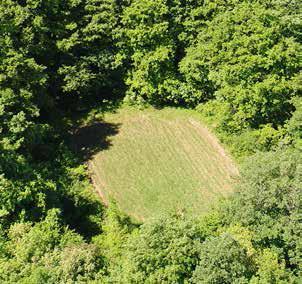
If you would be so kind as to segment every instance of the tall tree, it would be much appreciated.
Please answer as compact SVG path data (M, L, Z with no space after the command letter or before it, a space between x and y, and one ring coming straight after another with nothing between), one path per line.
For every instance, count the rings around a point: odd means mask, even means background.
M288 10L278 5L248 1L244 1L219 12L203 24L195 41L187 50L186 55L180 64L180 69L189 85L194 86L197 90L201 90L205 98L216 99L203 107L207 113L219 113L221 117L220 128L228 132L235 132L249 127L256 128L263 124L271 124L275 127L283 123L289 118L293 109L291 98L297 95L301 88L298 80L300 65L299 56L301 49L299 33L300 24L293 8Z

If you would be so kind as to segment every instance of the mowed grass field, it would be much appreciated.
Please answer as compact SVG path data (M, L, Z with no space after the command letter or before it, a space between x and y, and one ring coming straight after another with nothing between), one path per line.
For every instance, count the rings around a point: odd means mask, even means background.
M112 199L116 201L121 210L138 220L144 220L166 211L171 212L180 212L184 210L189 213L196 214L203 212L208 209L215 201L232 193L234 184L234 179L238 174L237 168L229 156L219 143L217 139L199 120L194 112L179 109L167 108L160 110L150 109L142 110L122 108L115 113L105 115L102 125L108 128L100 141L102 147L91 156L89 166L94 184L105 203ZM90 135L98 140L97 126Z

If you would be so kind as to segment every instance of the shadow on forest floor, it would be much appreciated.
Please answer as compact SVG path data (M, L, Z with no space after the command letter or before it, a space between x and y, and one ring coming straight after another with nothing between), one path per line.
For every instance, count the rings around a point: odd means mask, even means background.
M117 124L104 122L95 122L95 123L85 126L80 127L74 131L71 137L71 143L72 149L82 156L83 160L88 160L95 154L100 151L107 149L112 145L111 142L110 137L118 134L121 124Z

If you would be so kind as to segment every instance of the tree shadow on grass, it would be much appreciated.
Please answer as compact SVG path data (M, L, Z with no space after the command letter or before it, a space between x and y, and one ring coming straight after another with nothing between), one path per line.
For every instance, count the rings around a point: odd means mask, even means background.
M88 240L92 238L92 237L101 233L101 226L102 220L104 216L104 208L96 198L86 192L82 190L82 194L72 194L72 193L68 195L64 194L61 198L64 220L69 227L70 228L78 233Z
M89 194L88 192L84 193L83 189L79 188L73 194L72 192L68 195L61 196L62 206L65 213L65 220L68 225L83 236L88 239L95 235L100 233L100 223L104 212L104 208L94 194ZM97 121L87 125L78 127L73 130L68 139L71 147L71 150L75 152L77 157L79 158L78 163L81 164L90 160L93 156L99 152L107 149L112 146L111 138L119 133L120 123L110 123L102 121Z
M73 150L81 156L85 161L89 160L92 156L100 151L104 150L109 148L112 144L110 137L114 136L114 135L118 134L121 123L96 122L95 123L77 128L72 134L71 141L71 145Z

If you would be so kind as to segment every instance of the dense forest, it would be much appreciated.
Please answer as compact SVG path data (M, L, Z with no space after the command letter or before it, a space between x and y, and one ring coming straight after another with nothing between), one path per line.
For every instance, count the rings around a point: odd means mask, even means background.
M301 57L302 45L301 2L296 0L55 0L0 0L0 283L302 283L302 136ZM193 218L184 212L164 215L137 225L112 202L107 208L101 203L91 184L83 157L72 149L70 138L80 118L93 109L104 111L121 103L143 107L149 105L156 107L169 106L196 109L240 163L240 178L236 193L205 214Z

